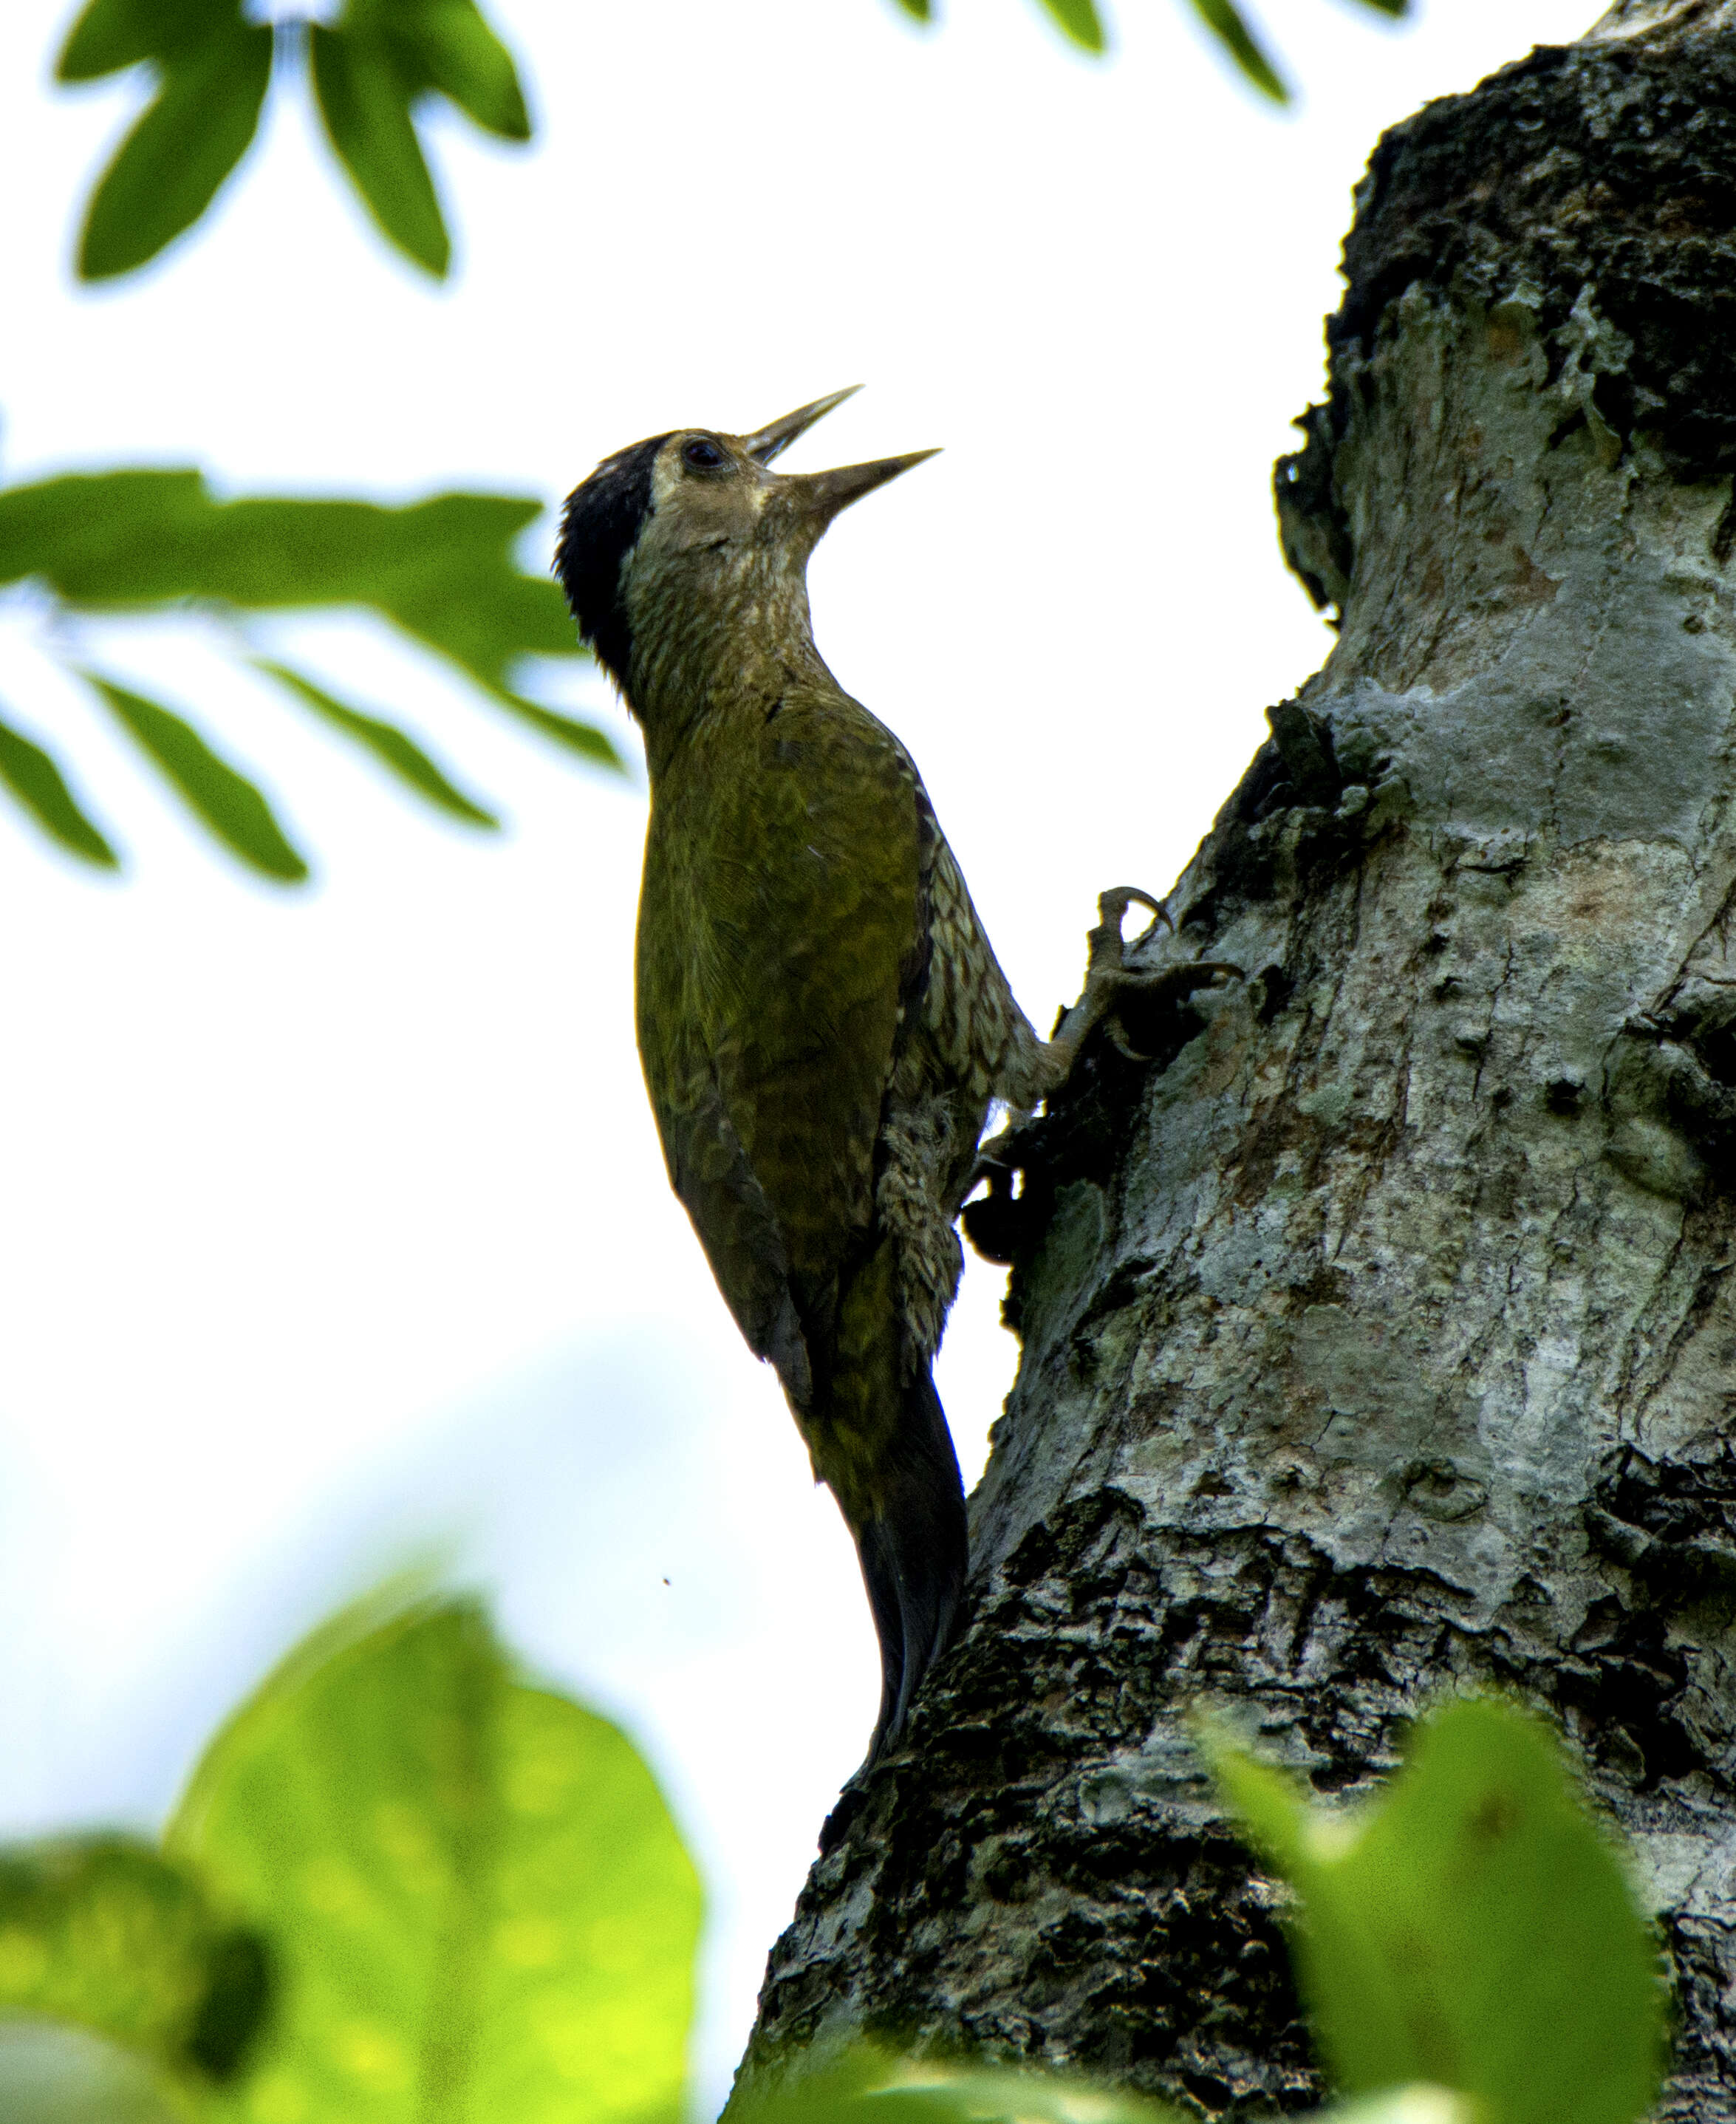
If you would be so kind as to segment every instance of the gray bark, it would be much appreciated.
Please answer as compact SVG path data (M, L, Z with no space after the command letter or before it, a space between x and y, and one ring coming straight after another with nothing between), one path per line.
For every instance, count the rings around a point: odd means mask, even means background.
M1667 2117L1736 2119L1736 2L1619 7L1577 46L1546 49L1387 134L1359 191L1324 404L1278 477L1288 557L1343 623L1330 663L1290 703L1175 890L1150 962L1227 958L1248 978L1198 995L1184 1020L1126 1022L1147 1064L1099 1046L1022 1142L1023 1182L971 1212L973 1237L1009 1257L1023 1363L972 1510L974 1624L921 1699L909 1746L846 1792L768 1976L747 2070L776 2076L852 2032L1078 2066L1168 2094L1213 2117L1299 2108L1318 2096L1269 1885L1219 1821L1188 1746L1192 1708L1225 1709L1323 1793L1353 1793L1391 1766L1407 1716L1443 1688L1496 1683L1547 1708L1631 1837L1675 1967L1681 2021Z

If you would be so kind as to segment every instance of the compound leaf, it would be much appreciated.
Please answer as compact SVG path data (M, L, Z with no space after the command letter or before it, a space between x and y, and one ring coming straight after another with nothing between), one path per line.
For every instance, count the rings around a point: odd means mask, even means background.
M0 722L0 779L45 831L70 852L96 866L118 868L119 858L111 845L78 804L56 762L49 753L16 731Z
M148 61L158 72L157 93L119 149L90 200L78 252L80 276L96 280L135 270L199 219L253 139L271 70L275 40L270 25L247 21L239 0L91 0L64 40L56 76L64 84L87 82ZM528 140L533 131L514 59L472 0L352 0L338 23L305 25L315 97L331 147L386 237L438 279L448 273L451 247L442 207L412 120L415 98L429 90L441 92L481 128L508 139Z
M213 750L188 722L160 704L87 670L82 674L209 829L247 865L280 883L300 883L310 876L307 862L288 840L261 792Z
M232 15L208 40L164 62L160 91L124 139L90 200L80 243L77 271L87 281L114 277L146 263L201 216L253 139L271 71L274 41L270 26L246 25Z
M497 829L500 820L455 787L424 750L408 735L393 725L351 708L289 667L268 660L258 660L256 667L278 680L326 722L359 741L400 781L439 808L473 825Z
M451 494L396 509L361 501L266 498L216 501L197 472L136 469L76 476L0 491L0 583L36 576L72 605L93 610L135 609L195 598L255 610L368 605L457 664L500 706L582 758L619 767L618 754L599 731L524 698L511 684L514 665L527 655L573 659L580 654L562 594L551 579L520 573L511 556L515 539L542 509L533 497Z

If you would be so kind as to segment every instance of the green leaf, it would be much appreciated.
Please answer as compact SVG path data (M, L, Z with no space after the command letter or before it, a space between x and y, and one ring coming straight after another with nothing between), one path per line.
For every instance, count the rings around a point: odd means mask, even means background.
M933 19L931 0L897 0L897 3L903 12L917 21L927 23Z
M497 695L501 705L518 719L575 754L596 764L620 767L620 756L612 741L598 730L503 688Z
M1125 2088L1105 2085L1087 2076L900 2059L861 2044L796 2077L787 2075L772 2087L739 2087L729 2108L733 2124L1180 2124L1175 2111ZM1312 2124L1483 2124L1475 2103L1444 2088L1415 2084L1313 2113Z
M516 141L529 140L532 129L519 79L511 54L470 0L426 0L390 18L390 33L406 69L422 85L443 93L484 129Z
M234 31L238 19L235 0L91 0L70 31L57 62L56 78L65 84L91 80L149 59L166 59Z
M1239 1817L1247 1840L1288 1878L1294 1879L1305 1864L1311 1818L1308 1807L1289 1779L1277 1769L1236 1750L1208 1731L1202 1733L1202 1744L1223 1801Z
M594 761L619 766L618 754L600 731L524 699L510 684L514 665L527 655L575 658L581 654L562 594L551 579L521 574L512 558L516 538L542 511L533 497L452 494L396 509L359 501L257 498L217 502L195 471L128 470L68 477L0 491L0 582L38 576L70 604L91 610L138 609L195 598L258 610L367 604L460 666L501 706L571 750Z
M154 2059L173 2072L221 2083L234 2078L263 2029L271 1996L270 1971L263 1942L216 1908L195 1870L132 1838L103 1835L0 1851L0 2013L27 2014L78 2025Z
M703 1906L698 1877L647 1767L620 1730L561 1696L515 1683L502 1706L498 1792L501 1820L492 1908L496 1924L486 1979L475 2076L476 2114L525 2119L581 2115L589 2122L680 2115L693 1999L693 1964Z
M1634 1903L1617 1858L1569 1782L1555 1738L1536 1720L1496 1701L1467 1699L1447 1705L1419 1724L1406 1762L1382 1798L1354 1812L1306 1806L1282 1779L1208 1735L1203 1743L1227 1802L1301 1899L1293 1929L1299 1984L1334 2080L1357 2095L1424 2080L1476 2098L1489 2124L1630 2124L1649 2111L1662 2078L1663 1998L1657 1949Z
M1103 2085L1085 2077L1043 2072L910 2062L893 2072L871 2102L861 2103L861 2124L1180 2124L1175 2112L1129 2089Z
M1374 11L1381 12L1394 18L1404 18L1410 12L1410 0L1362 0L1362 3Z
M308 865L285 837L260 789L213 752L190 724L161 705L87 670L80 674L99 692L125 728L178 790L191 810L244 862L279 882L300 883L309 876Z
M410 115L414 84L405 80L387 38L343 27L315 26L310 31L313 82L328 139L377 224L390 241L438 280L445 276L450 262L450 242L439 200Z
M10 726L0 722L0 779L45 832L74 854L93 864L115 869L120 860L111 845L77 803L55 761L46 751Z
M1044 9L1070 40L1082 49L1097 54L1106 49L1106 38L1093 0L1040 0Z
M152 0L91 0L67 35L56 62L56 80L68 84L89 81L156 56L162 45L161 13Z
M1416 2083L1347 2103L1335 2105L1317 2114L1314 2124L1482 2124L1480 2112L1475 2101L1445 2089L1423 2083Z
M167 65L159 93L131 130L96 188L88 207L78 253L78 275L87 281L114 277L142 266L199 218L252 141L270 78L274 41L270 26L248 26L235 18L216 36Z
M81 244L79 273L91 280L134 270L200 217L252 139L271 68L273 30L245 21L238 0L92 0L71 30L58 60L62 82L85 82L148 59L160 70L160 92L123 144L92 197ZM528 140L532 129L513 56L471 0L352 0L340 23L309 28L315 95L331 145L387 238L438 279L448 270L451 246L441 206L412 119L416 96L438 90L484 129L510 139Z
M517 1680L475 1605L445 1600L382 1617L378 1605L342 1618L289 1661L218 1736L199 1767L167 1836L171 1850L197 1861L274 1939L284 1962L284 2007L250 2081L246 2116L410 2124L435 2117L509 2117L514 2124L648 2124L679 2118L701 1899L695 1873L648 1769L619 1730L574 1703Z
M1281 105L1290 101L1290 92L1248 28L1232 0L1192 0L1195 11L1203 23L1222 44L1241 73L1258 90Z
M741 2124L1178 2124L1175 2112L1128 2089L1105 2086L1085 2076L895 2058L867 2046L856 2046L815 2070L783 2080L772 2090L744 2091L733 2098L730 2114ZM1413 2124L1457 2124L1457 2120L1418 2118Z
M497 829L500 820L455 787L430 758L406 734L392 725L352 709L288 666L266 660L256 660L256 668L279 680L325 721L359 741L395 776L436 806L470 824Z

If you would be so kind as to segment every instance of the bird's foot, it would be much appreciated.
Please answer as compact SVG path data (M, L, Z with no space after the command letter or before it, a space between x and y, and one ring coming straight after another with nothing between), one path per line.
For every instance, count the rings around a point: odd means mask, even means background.
M1244 979L1242 969L1229 962L1196 961L1148 973L1124 968L1114 970L1112 993L1108 996L1099 1019L1105 1036L1121 1055L1134 1062L1153 1060L1152 1054L1133 1045L1121 1013L1124 1005L1136 996L1147 1009L1183 1003L1197 990L1217 985L1221 979Z
M1107 890L1099 896L1100 922L1088 934L1089 956L1085 992L1077 1009L1081 1013L1081 1038L1100 1023L1117 1050L1132 1060L1151 1059L1130 1042L1119 1012L1124 1001L1137 995L1157 1006L1183 1001L1196 989L1213 984L1220 976L1241 978L1241 969L1227 962L1200 961L1153 971L1128 968L1121 925L1129 906L1138 904L1149 909L1155 919L1144 934L1161 923L1173 933L1174 923L1161 903L1140 889L1122 886Z
M1124 964L1125 947L1121 926L1129 907L1136 904L1147 908L1153 915L1152 928L1161 923L1173 933L1174 924L1162 903L1140 889L1119 886L1099 895L1099 923L1088 933L1087 989L1091 975L1120 969Z

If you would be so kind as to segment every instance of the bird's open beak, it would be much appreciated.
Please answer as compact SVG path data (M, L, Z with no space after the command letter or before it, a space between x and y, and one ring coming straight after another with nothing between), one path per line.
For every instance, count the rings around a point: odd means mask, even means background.
M812 473L782 476L781 486L798 496L803 512L817 538L845 507L916 465L939 453L938 449L928 449L898 456Z
M762 466L767 464L819 420L861 389L860 384L842 388L801 406L770 423L755 433L739 439L746 453Z

